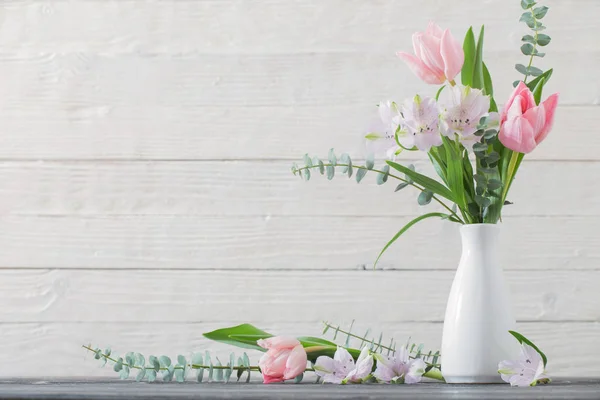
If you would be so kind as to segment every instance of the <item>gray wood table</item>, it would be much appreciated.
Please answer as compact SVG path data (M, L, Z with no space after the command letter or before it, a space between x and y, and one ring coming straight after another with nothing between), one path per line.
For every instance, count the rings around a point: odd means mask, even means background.
M35 380L8 380L0 381L0 399L192 399L342 399L346 400L357 399L511 399L600 399L600 379L557 379L552 384L530 388L512 388L507 385L450 385L438 383L423 383L415 385L351 385L345 386L314 384L309 383L264 385L259 383L232 383L228 384L216 383L154 383L113 380L65 380L57 381Z

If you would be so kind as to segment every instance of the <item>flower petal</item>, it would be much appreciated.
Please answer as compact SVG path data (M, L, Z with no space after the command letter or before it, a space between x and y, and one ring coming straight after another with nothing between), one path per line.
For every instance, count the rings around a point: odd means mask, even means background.
M442 28L438 26L435 22L431 21L430 20L427 27L425 32L427 35L431 35L438 38L442 38L443 32Z
M298 340L292 337L280 336L276 336L270 338L257 340L257 343L259 346L267 349L278 348L276 349L286 348L291 349L295 347L301 343Z
M441 38L440 52L444 65L444 73L447 80L452 81L461 70L464 63L464 51L459 43L452 35L449 30L445 30Z
M414 55L408 53L402 52L398 52L397 56L402 59L413 72L416 75L425 82L429 84L441 84L445 82L445 77L437 74L423 63L421 60Z
M545 124L543 128L536 137L536 143L539 144L545 139L551 130L554 122L554 117L559 98L559 94L557 93L548 97L542 104L545 110Z
M307 363L307 354L302 345L297 345L291 352L288 357L285 365L285 369L283 373L283 378L287 380L288 379L292 379L296 377L305 371Z
M425 372L425 362L421 359L416 359L411 361L408 371L405 375L405 384L412 384L420 382L422 378L422 376Z
M319 356L316 361L314 366L315 374L322 377L329 374L334 372L336 363L332 358L325 356Z
M334 360L338 362L338 369L345 371L344 376L345 377L349 371L355 368L355 363L353 358L347 350L339 346L334 355Z
M508 111L511 107L515 101L516 97L521 95L524 92L530 91L529 90L525 83L521 81L520 81L516 88L513 91L511 95L505 105L500 116L500 120L502 124L507 119L507 115Z
M420 51L421 56L420 57L421 61L439 76L444 76L444 61L440 52L441 42L440 38L437 38L430 35L422 35L420 41L421 46Z
M379 363L378 361L376 370L373 374L374 377L378 380L383 382L388 383L393 379L396 377L396 376L393 370L380 362Z
M509 119L502 125L499 134L499 139L504 146L516 152L527 153L531 152L536 146L533 130L528 120L523 117L514 117L516 118Z

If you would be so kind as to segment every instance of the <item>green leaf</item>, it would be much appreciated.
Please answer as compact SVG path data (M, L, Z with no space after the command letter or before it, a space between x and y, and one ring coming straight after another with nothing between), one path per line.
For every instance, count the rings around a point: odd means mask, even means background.
M175 379L177 382L181 383L185 381L185 370L181 368L176 368L178 369L174 369L174 373Z
M403 182L401 183L396 187L395 192L397 192L403 189L408 186L409 186L409 183Z
M424 205L428 205L431 201L433 197L433 193L431 191L425 190L420 193L417 200L419 205L424 206Z
M356 179L357 183L361 183L359 182L363 179L367 172L367 169L361 169L363 168L359 169L358 169L355 178L356 176Z
M352 161L350 157L348 157L348 165L347 172L348 178L351 178L353 173L353 168Z
M321 175L324 175L325 169L324 163L320 160L318 161L319 171Z
M222 382L224 381L223 374L223 369L219 368L215 370L215 376L214 380L217 382ZM220 367L222 367L222 363L220 361L218 357L217 356L215 366Z
M156 377L157 375L156 371L152 370L148 370L146 373L146 377L148 382L154 382L156 381Z
M542 79L544 79L546 84L547 83L552 75L554 69L550 69L544 73L527 84L527 86L531 91L535 90L535 88Z
M136 365L144 367L146 363L145 360L144 356L140 353L135 353L135 357Z
M376 260L374 264L374 269L381 257L388 248L403 234L409 229L417 223L425 219L433 217L445 218L449 217L447 215L442 213L436 212L431 212L433 213L428 213L415 218L405 225L384 247L381 251Z
M532 7L536 4L535 0L521 0L521 7L526 10Z
M461 72L461 81L464 86L473 86L473 79L474 67L476 56L476 49L475 40L472 27L470 27L465 36L463 44L464 58L464 63Z
M185 366L187 365L187 361L185 357L182 355L178 355L177 358L178 364L183 365L181 366Z
M422 186L426 189L451 201L455 203L453 193L446 187L437 181L422 174L416 172L408 167L402 165L391 161L387 161L387 164L398 171L402 172L407 176L411 178L414 182Z
M498 189L502 187L502 183L500 180L496 179L490 179L487 185L487 189L490 190L494 190Z
M98 360L99 359L102 357L102 353L101 349L96 349L95 352L94 359Z
M122 370L123 366L123 358L119 357L116 363L114 364L113 369L115 372L119 372Z
M221 329L210 332L204 333L203 336L211 340L244 348L257 350L265 352L266 350L256 344L257 340L272 337L273 335L267 332L261 330L250 324L242 324L235 326Z
M446 151L447 167L447 179L449 188L454 195L455 201L462 209L466 206L463 173L463 164L462 155L458 153L454 146L454 143L447 138L443 136L443 145ZM423 200L427 200L427 198L423 198Z
M130 366L135 366L135 356L133 352L127 352L125 358L126 363Z
M232 374L234 370L235 364L235 357L234 353L231 353L230 356L230 360L228 364L229 369L225 370L224 377L226 383L228 383Z
M107 357L111 355L111 349L109 346L104 352L104 353Z
M483 63L483 67L484 89L484 93L490 96L490 111L495 112L499 111L494 100L493 97L494 94L492 81L490 73L485 63Z
M533 45L529 43L526 43L521 46L521 52L525 55L529 55L527 56L534 54L535 50L534 46Z
M533 13L536 19L543 19L544 17L547 13L549 9L549 8L545 6L540 6L542 7L535 7L537 8L533 9Z
M146 374L146 370L147 369L143 368L141 369L140 369L136 376L136 381L139 382L143 380Z
M538 105L540 104L543 88L545 84L545 79L542 78L535 87L532 93L535 101Z
M331 165L327 165L326 168L327 174L327 178L328 180L332 180L335 175L335 168L332 166Z
M475 143L473 146L473 151L476 153L486 152L488 149L488 145L485 143Z
M441 94L444 89L445 89L446 85L444 85L440 87L436 93L435 99L437 100L435 101L438 101ZM462 74L461 77L462 79ZM464 64L463 65L464 67Z
M382 168L383 173L378 174L377 179L377 184L380 185L384 184L388 179L390 169L391 168L387 165Z
M169 382L173 379L174 371L174 366L172 365L170 365L167 371L163 371L163 381L168 382Z
M537 37L537 42L539 46L544 46L548 45L551 41L551 37L545 34L538 34Z
M476 57L474 65L473 78L473 88L483 89L484 87L483 57L484 30L484 26L482 25L478 39L476 53Z
M526 35L522 37L522 41L525 42L533 44L537 43L536 42L535 38L531 35Z
M528 70L526 66L522 64L516 64L515 67L516 70L520 73L524 75L528 75Z
M307 181L309 181L311 176L311 173L309 169L305 169L307 170L304 170L304 179Z
M300 383L303 379L304 374L302 373L295 378L294 379L294 383L296 384Z
M367 157L366 162L366 167L368 170L372 170L374 166L374 156L373 154L369 154Z
M332 166L336 166L337 164L337 159L335 155L334 150L332 147L329 152L328 158L330 163Z
M165 368L171 366L171 360L168 356L164 356L164 355L159 357L160 365L161 367Z
M528 344L530 346L536 350L540 355L543 361L545 367L547 363L547 358L545 354L532 342L524 336L521 334L515 331L509 331L509 333L515 337L521 344L524 343Z
M481 186L485 187L487 184L487 179L484 175L476 174L473 177L476 183L480 186Z
M532 66L528 68L528 73L531 75L536 77L542 75L543 73L543 71L536 67Z
M128 378L130 373L130 370L128 366L123 366L123 367L120 371L119 375L120 379L124 380Z
M349 155L347 153L343 153L340 158L340 164L348 164L350 159ZM342 173L346 173L348 169L348 167L347 166L343 166L342 169Z
M305 154L303 160L304 160L304 164L308 167L312 167L313 165L312 161L308 154Z
M491 200L488 198L484 197L480 195L476 195L475 197L475 201L477 204L478 205L483 208L487 207L491 204Z

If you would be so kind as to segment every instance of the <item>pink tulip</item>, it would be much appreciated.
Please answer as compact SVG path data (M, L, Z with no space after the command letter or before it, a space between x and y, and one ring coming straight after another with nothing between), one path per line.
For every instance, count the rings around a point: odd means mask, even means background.
M461 45L452 35L449 30L442 30L439 26L432 22L430 22L425 32L418 32L414 33L412 38L414 51L414 55L403 52L396 53L420 79L430 84L442 84L447 80L452 82L461 69L464 62L464 53Z
M281 382L285 380L292 379L304 372L307 364L307 355L303 347L297 339L289 337L278 336L265 339L258 340L256 344L268 350L259 361L259 365L263 378L264 383L268 383Z
M544 140L551 130L554 120L554 116L558 101L558 94L554 94L537 106L534 97L529 88L521 81L509 99L502 112L500 118L500 125L499 139L504 146L514 151L522 153L530 153Z

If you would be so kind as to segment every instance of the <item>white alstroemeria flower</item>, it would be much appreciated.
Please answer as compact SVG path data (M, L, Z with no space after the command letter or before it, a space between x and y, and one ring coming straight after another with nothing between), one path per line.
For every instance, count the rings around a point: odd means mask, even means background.
M394 136L399 125L394 121L399 114L399 110L395 102L389 100L380 102L378 106L379 119L372 124L366 137L367 152L376 155L384 155L389 159L394 159L400 148L397 144Z
M442 98L441 133L453 140L456 134L465 147L472 148L473 144L479 142L481 138L474 135L481 118L489 113L490 101L489 96L484 95L481 90L463 86L456 85L445 89L442 93Z
M434 146L439 146L443 143L439 130L439 110L435 100L428 97L421 97L417 95L411 100L406 100L402 106L401 115L395 117L394 122L401 127L398 136L398 140L405 148L412 148L416 146L419 150L428 152Z
M318 357L314 366L315 374L323 378L324 383L344 384L348 382L357 383L362 382L371 372L373 365L373 358L365 347L362 351L355 365L354 359L346 349L339 347L336 351L333 359L326 356L322 356Z
M395 355L391 357L378 354L374 357L377 359L377 368L373 375L378 380L386 383L393 382L411 384L420 382L423 374L425 373L425 362L421 359L410 359L408 349L404 347L396 351Z
M346 349L339 347L336 351L333 359L327 356L322 356L318 357L314 366L315 374L323 378L323 382L328 383L341 384L348 374L349 372L353 370L355 366L354 359Z
M360 383L364 380L369 377L372 371L374 360L367 347L364 347L361 352L357 361L354 369L350 371L342 383L348 383L346 382L356 383Z
M504 381L511 384L511 386L534 386L540 381L548 381L549 379L545 374L543 359L539 353L532 347L526 343L522 343L521 348L521 359L513 361L506 360L500 362L498 366L501 377Z

